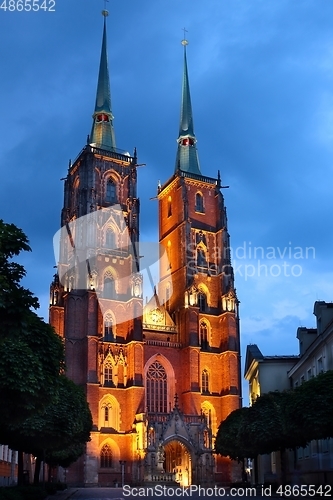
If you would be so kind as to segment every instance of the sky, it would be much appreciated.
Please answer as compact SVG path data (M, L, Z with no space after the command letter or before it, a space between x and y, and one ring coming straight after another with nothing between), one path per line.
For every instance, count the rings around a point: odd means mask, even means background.
M333 2L325 0L194 0L186 3L176 0L109 0L108 47L112 103L117 147L132 152L136 146L140 163L138 187L141 204L141 239L157 242L157 202L153 200L159 180L164 183L174 172L179 121L183 57L183 27L187 29L189 75L197 146L202 174L215 177L220 169L223 185L231 186L223 191L227 208L236 285L240 306L242 355L244 362L247 343L256 343L264 355L298 353L297 330L298 326L314 327L313 305L316 300L333 301L333 234L332 229L333 195ZM27 270L25 283L41 301L40 316L48 317L49 284L55 271L52 238L59 227L63 196L63 183L60 179L66 176L69 159L74 160L84 146L92 124L102 33L104 1L98 0L47 0L47 10L23 12L0 9L0 45L1 67L0 90L0 196L1 218L22 228L30 240L32 252L20 257Z

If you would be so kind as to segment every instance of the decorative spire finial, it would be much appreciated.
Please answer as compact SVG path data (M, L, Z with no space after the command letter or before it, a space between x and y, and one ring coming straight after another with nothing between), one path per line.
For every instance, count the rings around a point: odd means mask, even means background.
M185 48L188 43L189 43L187 39L186 38L186 33L189 31L185 29L185 27L183 28L184 34L184 38L181 42L184 47Z
M102 15L105 17L107 17L109 13L108 12L106 8L106 5L109 0L104 0L104 10L102 11Z

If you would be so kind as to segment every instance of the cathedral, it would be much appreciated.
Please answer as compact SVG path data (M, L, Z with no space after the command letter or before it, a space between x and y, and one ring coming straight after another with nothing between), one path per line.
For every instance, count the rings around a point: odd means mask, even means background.
M143 300L144 288L139 223L140 205L137 190L137 155L135 149L132 155L116 148L111 102L107 52L107 11L103 11L104 22L96 100L91 131L86 144L68 169L65 181L59 245L58 271L51 284L50 303L50 323L64 340L67 376L84 388L93 418L93 430L84 455L68 469L67 478L69 485L112 486L127 484L225 484L236 479L239 473L237 464L214 453L214 443L219 424L232 411L241 406L240 353L238 302L235 290L226 213L219 170L215 178L205 176L200 167L193 124L187 62L187 41L183 40L184 59L180 122L175 165L170 167L170 177L158 185L157 194L159 221L159 281L148 300Z

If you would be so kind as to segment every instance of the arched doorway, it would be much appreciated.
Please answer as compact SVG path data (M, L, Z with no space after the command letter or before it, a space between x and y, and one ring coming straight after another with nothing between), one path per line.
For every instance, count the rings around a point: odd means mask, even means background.
M183 486L187 486L191 485L192 479L192 465L191 454L189 450L186 445L181 442L177 440L172 440L164 446L165 455L164 470L168 473L174 474L176 482Z

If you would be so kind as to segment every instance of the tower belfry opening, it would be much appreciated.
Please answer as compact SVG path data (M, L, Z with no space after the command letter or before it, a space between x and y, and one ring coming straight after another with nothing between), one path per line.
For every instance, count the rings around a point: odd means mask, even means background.
M234 475L232 462L214 455L214 441L219 423L233 410L241 405L238 303L229 251L230 246L226 212L219 174L216 179L202 175L196 147L187 60L187 40L182 40L184 53L180 119L175 168L171 177L158 187L159 243L168 257L159 259L160 281L150 300L143 306L139 243L139 200L137 194L137 157L116 149L109 76L106 11L103 11L103 34L92 128L89 139L75 161L69 166L64 188L64 203L61 214L59 271L51 285L50 322L64 339L67 376L84 388L92 412L94 427L84 456L69 468L67 479L69 484L112 486L123 478L126 484L168 483L185 485L228 482Z

